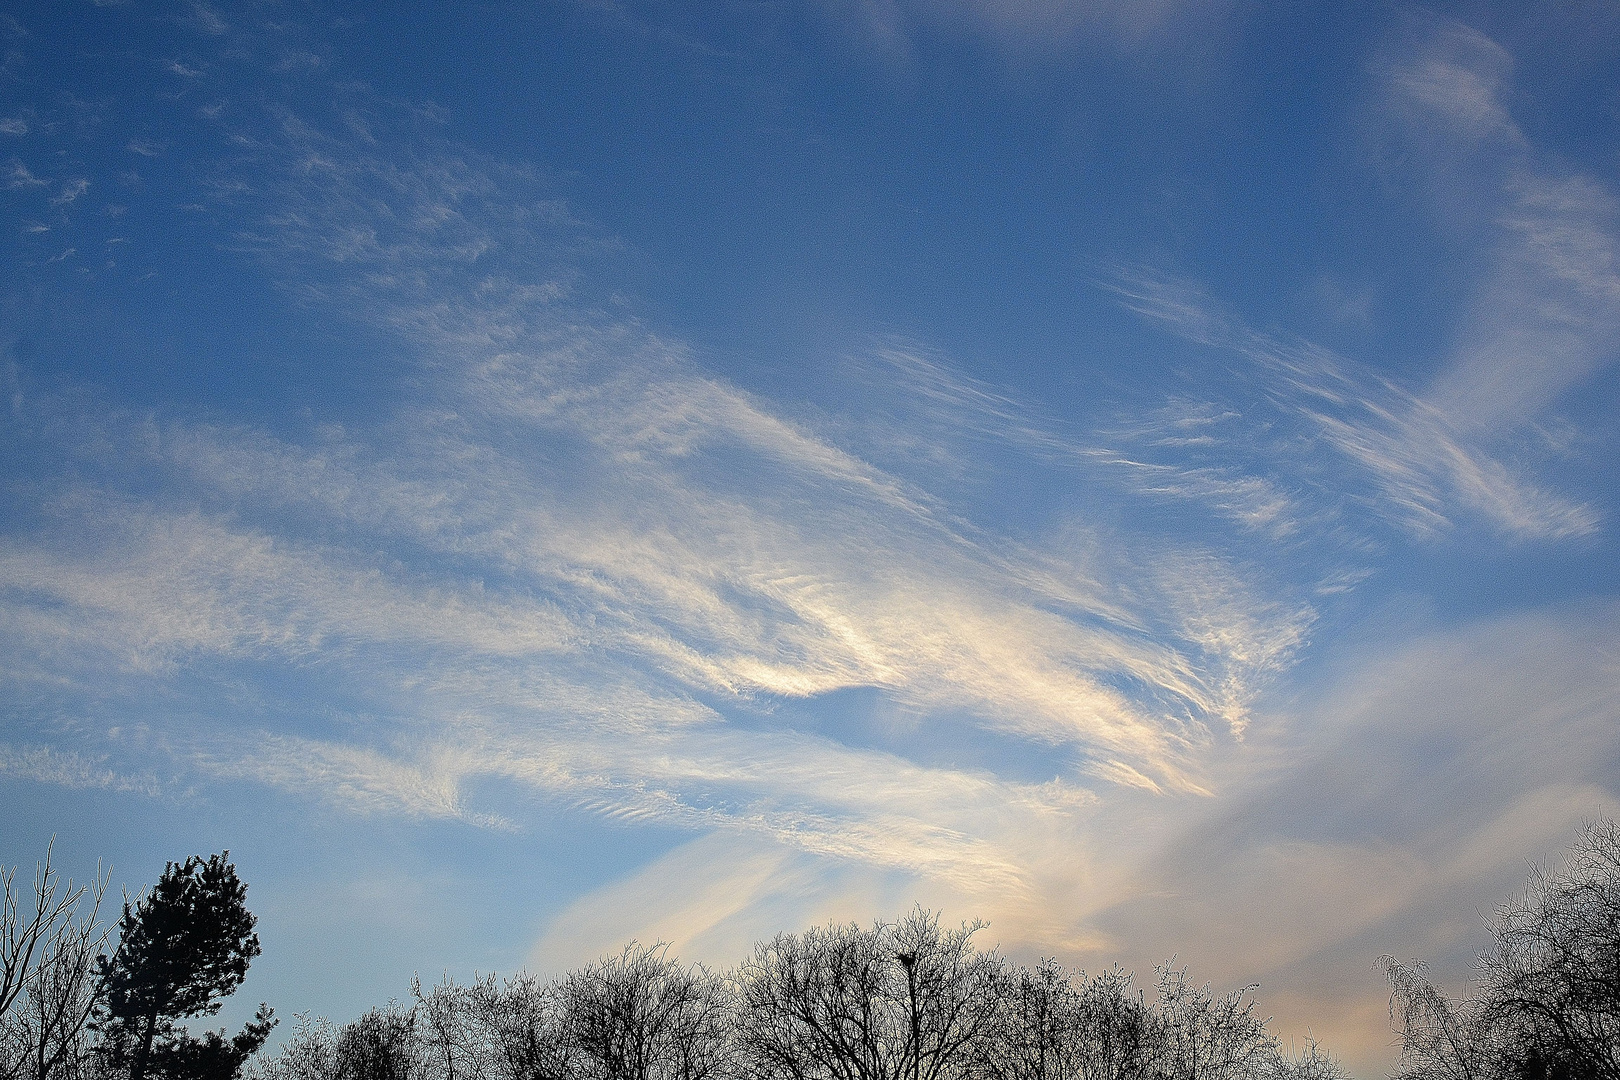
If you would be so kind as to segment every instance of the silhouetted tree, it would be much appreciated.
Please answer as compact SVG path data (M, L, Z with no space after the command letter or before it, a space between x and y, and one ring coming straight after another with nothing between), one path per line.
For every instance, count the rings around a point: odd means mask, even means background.
M94 962L112 930L98 918L109 878L100 871L88 886L62 885L51 864L52 844L35 873L32 907L25 906L15 884L16 867L0 871L4 895L0 916L0 1076L7 1080L50 1080L79 1073L91 1050L84 1031L95 1003Z
M1347 1075L1337 1060L1314 1040L1308 1038L1299 1053L1292 1057L1280 1053L1273 1067L1273 1075L1279 1080L1347 1080Z
M1003 982L997 1002L999 1011L988 1038L981 1040L976 1048L973 1072L990 1080L1086 1080L1077 1052L1081 994L1073 984L1075 975L1051 959L1041 961L1034 969L1018 968Z
M758 948L736 973L738 1054L755 1076L798 1080L944 1080L967 1066L994 1037L1004 965L997 955L976 952L970 940L982 923L942 930L937 917L920 909L895 924L878 923L868 930L850 923L779 936Z
M336 1027L329 1020L305 1014L295 1014L296 1023L293 1031L276 1054L268 1057L261 1055L244 1072L251 1072L254 1080L335 1080L338 1074L337 1050L338 1034Z
M489 975L463 987L448 980L426 990L416 981L411 1006L373 1010L340 1030L328 1021L301 1016L293 1035L275 1056L257 1065L254 1080L449 1080L573 1080L589 1073L569 1039L561 1009L561 986L521 975L503 982Z
M668 957L666 947L646 947L631 943L619 957L609 958L570 973L560 987L562 1026L580 1076L600 1080L705 1080L718 1076L727 1059L727 1002L724 985L702 966L684 967Z
M1601 821L1586 827L1557 873L1533 870L1524 896L1499 908L1492 925L1496 942L1479 963L1486 1021L1521 1049L1516 1070L1527 1075L1557 1075L1586 1080L1620 1080L1620 828L1612 821Z
M1081 1076L1086 1080L1126 1080L1141 1074L1149 1047L1149 1014L1140 991L1133 990L1134 976L1117 966L1089 979L1080 990L1074 1036Z
M1158 1080L1246 1080L1277 1071L1281 1058L1277 1038L1267 1029L1267 1020L1257 1014L1252 985L1217 997L1208 984L1198 986L1189 981L1186 969L1163 965L1157 969L1157 995L1146 1037L1151 1063L1151 1075Z
M664 947L632 946L547 984L522 975L502 983L490 976L463 987L447 980L427 990L415 982L410 1006L375 1010L341 1030L305 1019L279 1055L257 1066L256 1080L1345 1080L1337 1063L1312 1042L1296 1056L1285 1055L1247 989L1220 996L1189 981L1184 969L1160 968L1155 1001L1148 1003L1128 972L1116 967L1090 979L1050 961L1025 969L972 946L978 922L948 930L933 913L918 909L896 923L832 926L776 936L726 978L672 959Z
M431 1080L567 1080L581 1072L578 1052L562 1010L562 989L522 975L502 983L490 974L464 987L447 980L425 992L418 979L413 985L418 1034L423 1051L424 1068Z
M1130 1080L1143 1074L1147 1013L1140 994L1131 992L1132 976L1116 968L1086 982L1084 972L1071 972L1049 958L1033 968L1016 968L1000 985L998 1013L990 1038L980 1042L971 1073L986 1080Z
M335 1080L417 1080L423 1071L414 1010L373 1009L343 1029L335 1042Z
M200 1038L177 1026L175 1021L217 1013L223 999L237 989L260 950L253 916L245 906L246 888L224 852L205 859L193 855L182 864L170 862L151 893L123 906L118 951L97 961L102 1018L98 1024L111 1062L128 1069L130 1080L145 1080L149 1075L170 1080L229 1080L264 1042L275 1022L267 1005L261 1005L256 1017L231 1039L212 1031Z
M561 988L554 984L544 984L524 974L500 983L491 975L466 988L463 1016L476 1037L481 1033L486 1064L482 1075L495 1080L569 1080L580 1072L574 1063L578 1055L567 1036L561 1002Z
M1450 1001L1431 984L1421 963L1403 964L1386 955L1378 961L1392 983L1391 1016L1404 1044L1396 1080L1620 1080L1620 825L1604 819L1585 828L1558 871L1534 870L1522 897L1499 908L1490 923L1495 942L1477 963L1478 992L1463 1001Z
M427 1071L438 1080L485 1080L488 1072L488 1039L469 1014L473 987L459 987L447 978L440 984L425 993L419 978L413 979L412 994L418 1033Z
M1484 1080L1491 1075L1488 1047L1491 1038L1477 999L1454 1001L1439 991L1428 978L1427 967L1419 960L1406 965L1391 956L1380 957L1377 964L1391 983L1390 1014L1402 1042L1402 1054L1392 1080Z

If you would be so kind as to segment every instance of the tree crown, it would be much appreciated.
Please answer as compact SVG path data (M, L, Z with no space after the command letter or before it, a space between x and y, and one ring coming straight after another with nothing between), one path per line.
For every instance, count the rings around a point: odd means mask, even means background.
M245 906L246 885L238 877L226 851L206 858L191 855L183 864L170 862L153 890L133 903L125 902L119 926L120 947L112 958L101 957L99 972L110 1013L123 1017L152 1016L176 1019L213 1014L244 979L250 963L261 951L253 916Z

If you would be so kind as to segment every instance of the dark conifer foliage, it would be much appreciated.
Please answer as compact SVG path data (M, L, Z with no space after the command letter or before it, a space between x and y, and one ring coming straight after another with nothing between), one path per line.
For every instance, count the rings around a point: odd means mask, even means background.
M254 928L256 920L246 907L246 888L225 852L207 857L192 856L183 863L169 863L151 893L123 907L117 951L99 960L97 973L101 1013L98 1027L112 1060L127 1067L130 1080L229 1080L264 1042L274 1024L269 1007L262 1005L255 1019L229 1040L219 1031L198 1038L177 1025L175 1021L214 1014L245 977L251 962L262 951Z

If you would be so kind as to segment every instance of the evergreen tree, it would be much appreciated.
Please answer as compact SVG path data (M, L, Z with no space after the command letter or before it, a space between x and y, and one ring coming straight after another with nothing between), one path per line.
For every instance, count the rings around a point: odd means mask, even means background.
M253 930L256 921L245 905L246 888L225 852L207 857L191 856L182 864L170 862L151 893L123 906L118 950L97 962L102 1014L99 1027L113 1063L128 1068L131 1080L233 1080L248 1057L263 1044L275 1022L265 1004L239 1034L228 1040L222 1030L195 1037L175 1022L217 1013L223 1000L238 988L261 947Z

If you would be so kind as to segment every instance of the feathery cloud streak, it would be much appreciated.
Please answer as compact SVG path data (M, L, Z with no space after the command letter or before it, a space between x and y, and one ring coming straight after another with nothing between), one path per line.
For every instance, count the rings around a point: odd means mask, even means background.
M239 241L321 310L358 316L421 375L423 389L373 429L320 427L301 442L264 431L31 402L13 435L77 466L36 502L36 527L6 536L0 556L10 680L34 694L67 682L94 713L96 698L130 699L150 682L186 683L193 702L219 702L239 679L256 685L246 727L213 718L202 704L187 725L148 716L147 748L204 775L254 778L356 807L510 825L504 812L467 803L468 786L494 777L615 816L758 831L807 850L1022 889L1039 844L1013 840L1040 820L1068 830L1099 783L1196 794L1207 748L1244 724L1252 697L1302 643L1310 608L1271 594L1218 549L1160 543L1157 576L1125 586L1109 578L1094 535L1019 542L960 514L946 492L875 465L816 427L703 370L678 345L570 299L567 275L530 272L568 216L556 203L512 202L494 172L452 156L397 162L281 115L274 130L242 135L241 183L218 186L251 222ZM825 714L785 708L855 690L877 691L904 723L970 732L952 764L916 764ZM249 670L332 681L351 705L334 716L299 719L296 699ZM1007 400L989 419L1009 446L1037 446L1038 427Z
M423 376L421 391L373 429L320 429L301 442L246 428L105 415L23 428L69 457L99 447L101 473L41 502L41 525L0 547L16 681L226 679L233 665L287 665L330 673L364 704L338 735L289 720L289 702L261 704L259 732L193 730L164 744L201 768L320 793L360 807L508 823L500 811L467 806L463 791L479 777L501 777L617 815L754 828L807 848L961 876L1023 874L989 805L1068 815L1089 805L1098 780L1164 793L1205 791L1204 760L1226 731L1241 732L1256 694L1291 662L1315 616L1307 596L1346 587L1362 572L1333 558L1266 575L1249 559L1257 537L1286 544L1344 514L1305 478L1257 468L1222 444L1229 411L1182 402L1104 431L1076 431L904 344L878 347L868 359L896 389L879 424L817 423L706 372L677 343L573 299L564 255L580 233L562 204L512 197L523 177L419 142L391 159L369 139L342 140L281 112L266 129L237 133L221 203L244 222L239 242L319 310L360 317ZM1515 535L1561 537L1592 531L1592 510L1536 488L1475 447L1453 414L1308 345L1289 345L1242 328L1195 293L1141 277L1118 286L1124 301L1203 343L1240 350L1263 368L1263 392L1375 481L1379 513L1420 534L1440 531L1458 501ZM959 506L941 471L898 460L893 448L924 440L930 465L976 462L987 440L1035 467L1063 466L1096 504L1190 498L1229 523L1200 546L1153 539L1151 559L1132 566L1115 552L1145 537L1109 534L1099 522L1018 539ZM950 767L914 765L783 707L871 689L915 724L957 724L977 733ZM1467 79L1395 77L1421 104ZM155 483L167 494L158 502L132 494Z
M1244 327L1195 285L1137 272L1117 273L1109 284L1127 307L1160 322L1191 341L1240 353L1255 365L1270 403L1372 483L1366 508L1413 535L1433 537L1453 528L1460 512L1482 519L1510 538L1556 540L1591 535L1602 523L1595 507L1551 490L1509 459L1550 454L1540 423L1565 394L1620 357L1620 248L1614 197L1597 179L1543 163L1502 103L1512 73L1511 59L1499 45L1460 23L1418 20L1419 32L1377 67L1382 90L1374 126L1429 191L1441 218L1456 218L1459 206L1485 206L1485 267L1450 354L1425 390L1417 391L1309 342L1287 340ZM1291 448L1277 448L1271 467L1287 468ZM1188 424L1210 423L1195 410L1185 418Z

